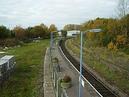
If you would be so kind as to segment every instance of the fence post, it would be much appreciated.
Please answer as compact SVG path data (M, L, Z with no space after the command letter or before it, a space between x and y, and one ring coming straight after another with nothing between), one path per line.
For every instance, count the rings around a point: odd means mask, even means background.
M57 81L57 96L55 97L61 97L61 90L60 81L60 77Z

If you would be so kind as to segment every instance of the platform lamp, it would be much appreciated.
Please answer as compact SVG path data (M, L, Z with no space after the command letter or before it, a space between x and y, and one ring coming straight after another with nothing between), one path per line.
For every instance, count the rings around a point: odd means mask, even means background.
M82 63L83 59L82 61L83 55L82 56L83 50L83 48L82 50L83 46L83 32L81 30L80 35L81 33L81 38L80 43L81 41L80 50L80 69L79 82L79 97L82 97Z
M52 67L52 79L54 77L53 72L53 66L52 63L53 65L52 60L52 54L53 42L53 32L51 32L50 35L50 56L51 62L50 69ZM51 66L51 65L52 65L52 66Z
M102 29L96 29L86 30L86 32L83 26L81 28L82 31L80 32L81 36L80 41L81 42L80 47L80 70L79 83L79 97L82 97L82 81L83 83L82 76L83 78L82 71L82 67L83 63L82 65L83 61L83 33L90 32L95 32L93 33L102 32Z

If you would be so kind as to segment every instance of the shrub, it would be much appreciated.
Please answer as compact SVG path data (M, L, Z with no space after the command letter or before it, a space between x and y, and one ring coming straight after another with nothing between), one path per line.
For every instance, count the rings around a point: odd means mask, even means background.
M105 35L102 40L103 46L107 46L111 41L114 41L113 37L109 35Z
M108 49L111 50L117 50L117 46L112 42L111 41L108 45Z
M18 45L18 41L14 40L16 39L12 39L8 38L10 39L4 39L0 40L0 46L5 47L10 47Z
M123 35L117 35L116 42L119 48L121 48L125 45L126 41L126 37Z
M86 34L88 39L91 40L93 40L95 37L95 33L93 32L87 32Z

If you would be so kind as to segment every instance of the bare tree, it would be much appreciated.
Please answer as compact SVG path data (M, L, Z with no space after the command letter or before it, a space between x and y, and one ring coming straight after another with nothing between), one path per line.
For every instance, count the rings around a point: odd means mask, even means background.
M118 14L120 18L121 18L127 15L128 11L128 9L129 5L128 7L129 1L127 0L119 0L118 6L117 10L118 8Z

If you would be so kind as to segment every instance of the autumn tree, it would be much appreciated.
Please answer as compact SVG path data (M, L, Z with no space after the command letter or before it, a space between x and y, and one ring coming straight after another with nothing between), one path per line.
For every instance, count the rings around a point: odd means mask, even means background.
M63 30L67 31L76 30L80 30L81 25L73 24L68 24L64 26Z
M57 27L53 24L51 24L49 28L49 32L56 32L57 31Z
M43 28L44 34L42 33L41 37L45 38L49 38L50 36L49 28L44 24L40 24L41 27Z
M26 32L25 29L19 26L15 26L17 27L14 27L13 32L15 33L15 37L19 40L23 40L25 37Z
M29 27L27 28L26 29L26 37L29 39L33 38L33 33L31 32L33 28L34 27Z
M128 5L129 1L127 0L119 0L118 7L117 8L119 17L121 18L127 15L128 11Z
M49 31L50 33L53 32L53 36L55 37L58 36L58 31L56 30L58 30L56 26L53 24L51 24L49 28Z
M42 26L38 25L36 27L35 25L31 31L31 33L34 39L35 38L41 37L44 38L46 34L46 33Z
M125 35L126 36L128 36L128 22L127 24L128 19L126 17L129 12L129 7L128 9L129 1L127 0L119 0L118 7L117 6L118 13L119 19L120 17L120 23L119 21L120 27L119 26L121 33Z

